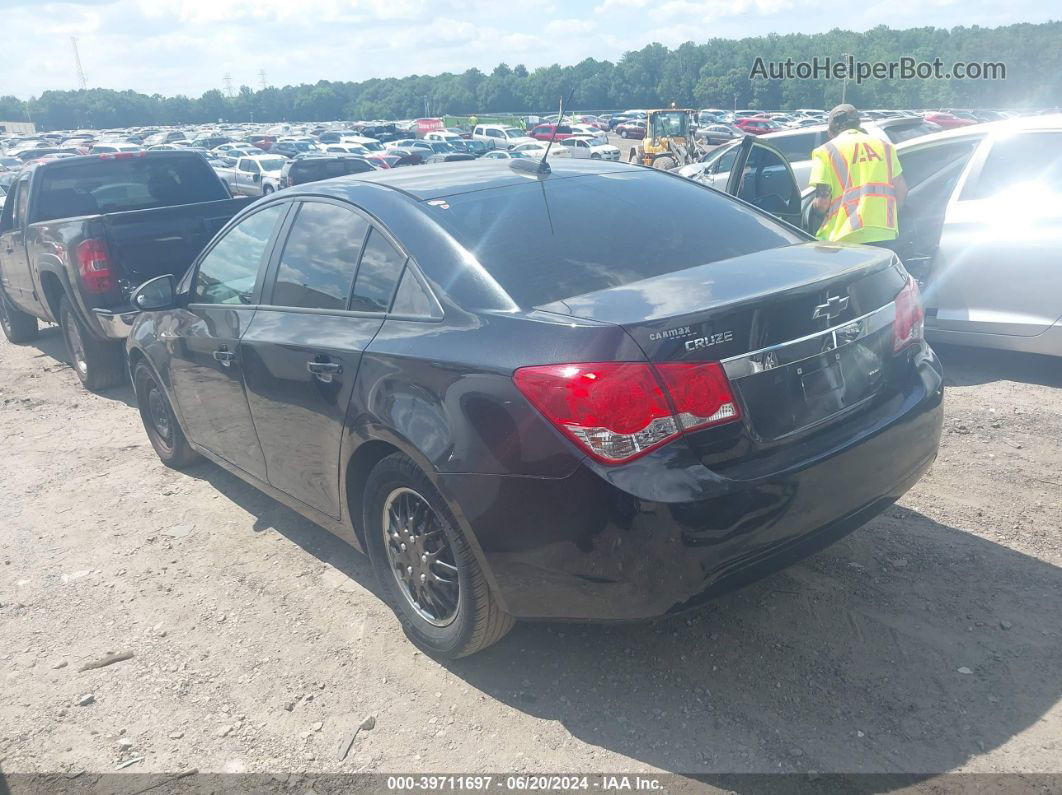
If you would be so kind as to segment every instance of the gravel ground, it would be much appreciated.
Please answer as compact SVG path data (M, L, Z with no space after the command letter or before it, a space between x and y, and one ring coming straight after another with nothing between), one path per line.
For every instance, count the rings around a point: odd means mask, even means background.
M327 533L209 463L179 474L161 466L147 442L127 387L102 396L84 393L62 359L59 331L50 329L31 347L0 346L0 767L5 773L107 771L141 757L124 771L476 771L887 772L990 771L1059 772L1062 768L1062 610L1062 360L958 350L942 350L948 374L947 416L941 456L925 479L887 514L807 562L695 611L656 622L607 627L553 624L520 625L498 645L473 658L442 664L415 651L378 598L367 561ZM359 732L344 761L337 751L370 715L375 726ZM122 651L134 656L99 669L82 667Z

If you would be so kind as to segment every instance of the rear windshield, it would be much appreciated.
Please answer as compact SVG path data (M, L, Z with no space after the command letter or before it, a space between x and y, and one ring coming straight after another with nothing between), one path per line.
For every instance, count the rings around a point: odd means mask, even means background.
M345 158L341 159L321 159L301 161L292 164L289 174L294 175L296 182L301 183L323 180L352 174L368 172L375 170L368 162L355 158Z
M889 125L884 128L885 133L892 143L900 143L918 137L930 134L941 130L940 126L923 120L912 120L911 123Z
M58 168L43 170L41 186L34 221L198 203L230 198L224 187L205 159L196 154L185 157L141 158L110 160L94 160Z
M646 169L568 178L553 178L448 197L445 204L428 205L428 210L470 251L518 305L530 307L758 251L804 242L800 234L712 189L682 179Z

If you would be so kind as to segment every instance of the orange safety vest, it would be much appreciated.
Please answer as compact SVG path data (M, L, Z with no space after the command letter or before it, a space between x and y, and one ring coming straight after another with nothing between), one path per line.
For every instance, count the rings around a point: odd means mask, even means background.
M866 243L896 239L898 233L896 192L893 181L902 171L892 144L857 130L847 130L815 149L812 155L814 161L810 184L827 184L831 191L831 204L817 233L820 239L836 242Z

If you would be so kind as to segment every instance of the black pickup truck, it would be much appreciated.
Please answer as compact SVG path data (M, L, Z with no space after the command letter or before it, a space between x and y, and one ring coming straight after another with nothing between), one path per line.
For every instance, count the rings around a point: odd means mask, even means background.
M136 312L128 300L138 285L164 273L180 277L215 233L250 199L234 199L210 166L198 153L169 151L111 154L66 158L27 167L15 180L0 215L0 325L9 341L20 344L36 338L39 319L61 325L70 363L87 389L98 390L115 385L124 378L124 342Z

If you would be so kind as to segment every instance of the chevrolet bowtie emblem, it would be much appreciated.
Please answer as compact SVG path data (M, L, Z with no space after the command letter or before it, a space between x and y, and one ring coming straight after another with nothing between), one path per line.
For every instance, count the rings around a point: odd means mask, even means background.
M831 319L837 317L847 308L849 301L849 297L831 296L826 302L815 307L812 317L814 319L824 318Z

